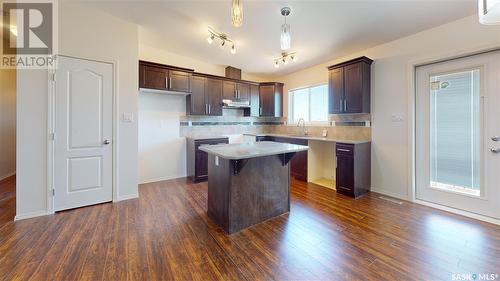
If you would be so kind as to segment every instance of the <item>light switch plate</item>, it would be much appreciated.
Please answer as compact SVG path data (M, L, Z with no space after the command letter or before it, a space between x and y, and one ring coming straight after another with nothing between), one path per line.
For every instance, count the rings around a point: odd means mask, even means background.
M134 121L134 117L133 113L123 113L122 116L122 121L126 123L132 123Z

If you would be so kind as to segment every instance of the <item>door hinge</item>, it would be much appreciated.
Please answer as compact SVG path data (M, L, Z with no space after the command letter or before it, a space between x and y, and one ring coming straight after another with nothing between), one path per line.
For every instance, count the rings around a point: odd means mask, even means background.
M50 73L50 81L55 82L56 80L56 74L54 73Z
M53 188L52 191L52 196L55 196L55 188Z
M56 139L56 133L54 132L52 133L50 133L50 140L55 141Z

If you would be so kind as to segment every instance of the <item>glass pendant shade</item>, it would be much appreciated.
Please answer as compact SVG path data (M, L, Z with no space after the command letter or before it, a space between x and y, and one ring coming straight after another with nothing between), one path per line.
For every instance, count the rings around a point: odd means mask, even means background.
M500 24L500 0L478 0L478 6L479 22L482 24L487 25L491 25Z
M291 44L290 25L285 23L285 24L282 25L281 32L280 42L281 46L281 50L285 51L286 50L290 49L291 45Z
M240 0L232 0L231 14L232 22L232 23L234 27L238 27L242 26L243 22L243 10L242 1Z

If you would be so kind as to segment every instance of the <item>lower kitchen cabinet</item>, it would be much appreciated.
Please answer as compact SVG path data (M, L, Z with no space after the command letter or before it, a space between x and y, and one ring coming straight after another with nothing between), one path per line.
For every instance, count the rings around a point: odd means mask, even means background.
M353 197L357 197L362 195L370 190L371 180L371 143L367 142L368 143L352 144L336 143L336 189L338 193Z
M229 142L228 138L219 138L201 139L197 139L187 138L187 172L188 176L193 182L197 182L206 181L208 178L208 154L200 150L200 146L205 145L228 144Z
M296 153L293 157L290 162L290 176L298 180L308 182L308 151L301 151ZM308 141L303 139L285 138L281 137L263 136L258 136L256 140L259 141L271 141L284 143L288 143L308 146Z

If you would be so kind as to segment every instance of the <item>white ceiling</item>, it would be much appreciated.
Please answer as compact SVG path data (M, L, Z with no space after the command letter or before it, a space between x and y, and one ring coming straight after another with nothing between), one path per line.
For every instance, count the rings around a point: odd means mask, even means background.
M235 66L248 73L272 75L282 75L399 38L476 13L476 0L375 0L287 1L283 0L269 1L243 0L244 14L244 22L242 27L236 28L231 25L230 10L230 0L200 1L132 1L103 1L88 3L99 9L140 25L140 39L142 43L214 64ZM280 56L280 26L284 22L279 10L285 6L291 7L292 12L286 21L291 24L292 50L298 52L298 61L276 69L273 65L273 58ZM237 54L231 55L228 47L224 50L215 44L209 45L206 40L208 26L225 33L236 42Z

